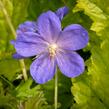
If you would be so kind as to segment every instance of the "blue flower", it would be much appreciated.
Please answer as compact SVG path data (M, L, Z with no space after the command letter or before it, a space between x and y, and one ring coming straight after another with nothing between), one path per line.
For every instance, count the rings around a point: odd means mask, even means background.
M68 12L68 8L66 7L61 7L63 8L59 8L56 12L48 11L43 13L38 17L37 22L27 21L19 26L17 30L17 36L16 40L12 41L12 43L14 46L16 50L16 54L14 54L14 58L21 59L19 58L24 58L34 56L36 56L37 59L34 60L30 67L30 73L33 79L38 83L42 84L52 79L54 75L56 72L56 67L58 66L61 71L65 76L70 77L75 77L80 75L84 70L84 63L83 59L74 51L84 48L87 44L89 39L88 37L88 33L81 25L77 24L72 24L63 29L61 27L61 21L63 18Z

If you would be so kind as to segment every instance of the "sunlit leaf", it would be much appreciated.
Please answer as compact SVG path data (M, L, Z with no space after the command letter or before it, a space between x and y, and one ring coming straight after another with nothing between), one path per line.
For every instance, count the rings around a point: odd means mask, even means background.
M73 85L72 90L76 104L74 104L72 108L75 109L91 109L91 108L95 109L99 108L100 109L108 109L109 107L109 100L107 96L109 95L109 91L108 93L109 87L109 81L108 83L109 77L109 66L108 68L109 61L108 63L109 54L108 50L109 50L109 41L108 22L108 18L101 8L89 0L78 0L77 4L74 10L79 11L83 10L86 15L90 17L93 22L93 23L89 25L91 26L90 30L92 30L97 33L95 34L97 35L92 34L92 32L89 34L94 36L90 36L91 58L86 62L88 62L87 66L88 72L85 72L84 75L86 76L81 76L72 80Z

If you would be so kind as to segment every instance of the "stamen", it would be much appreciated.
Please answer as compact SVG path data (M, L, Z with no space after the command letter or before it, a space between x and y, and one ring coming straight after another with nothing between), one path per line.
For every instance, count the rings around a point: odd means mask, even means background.
M48 48L49 50L50 56L53 57L56 55L56 51L58 47L57 44L50 44Z

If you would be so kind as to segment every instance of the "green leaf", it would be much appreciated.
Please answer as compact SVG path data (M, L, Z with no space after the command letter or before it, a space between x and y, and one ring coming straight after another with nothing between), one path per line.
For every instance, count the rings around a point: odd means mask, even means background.
M98 109L96 108L103 109L108 109L109 107L109 98L106 96L109 96L109 81L108 83L109 77L109 66L108 68L109 63L108 58L109 60L109 31L108 33L109 28L108 15L107 16L100 7L96 4L92 2L90 1L92 0L78 0L76 7L74 9L75 13L76 12L83 10L85 12L82 14L85 14L90 17L93 22L92 25L90 22L90 27L89 29L97 33L95 34L91 31L89 31L90 36L90 40L89 45L90 43L90 48L91 56L89 60L87 60L86 64L88 71L84 72L84 74L79 77L72 79L72 84L73 84L72 88L72 92L74 96L74 98L76 102L72 107L74 109ZM87 21L86 23L88 23Z
M74 103L71 109L89 109L94 108L92 109L97 109L98 106L99 108L100 109L107 109L103 103L102 104L100 97L99 99L98 95L95 94L97 93L93 91L95 90L93 90L91 85L90 80L91 77L87 75L83 75L75 79L75 82L73 78L72 80L73 85L72 89L71 89L74 96L74 101L75 99L76 103L75 105Z
M21 71L20 68L19 62L13 59L6 59L8 60L5 59L3 60L1 60L0 63L0 75L3 75L10 80L14 79L15 75L15 73Z
M97 5L92 2L89 1L91 0L77 0L77 4L73 11L73 12L84 11L84 13L90 17L92 19L93 23L91 26L91 30L96 31L96 33L100 35L100 33L104 28L108 26L107 21L107 16L104 12L103 14L103 10L100 9Z
M43 95L44 94L39 93L41 94L39 94L28 99L25 103L25 109L52 109L54 107L51 108L50 104L49 106L48 103L47 104L46 100Z
M14 59L11 57L9 56L13 54L7 54L7 56L5 55L4 54L5 58L2 58L0 61L0 75L2 75L6 77L7 79L11 81L16 79L18 74L22 73L21 72L21 68L18 60ZM26 59L25 61L26 65L26 69L28 70L31 62L29 59Z
M31 0L22 0L24 1L20 0L13 0L12 4L13 2L13 15L11 16L12 22L15 28L19 26L18 25L26 20L28 16L28 8L30 1Z
M6 87L0 80L0 109L17 109L17 100L14 98L16 97L14 97L10 94L8 92L8 88L6 92ZM1 76L0 79L1 81ZM5 82L6 82L6 81L5 80Z
M17 109L17 102L15 98L10 95L0 95L0 109L5 109L3 108L8 109Z
M52 107L49 105L48 104L46 101L46 98L44 97L44 93L41 87L41 85L39 85L33 84L33 80L30 78L25 82L21 82L21 84L17 87L16 88L13 92L12 90L13 95L18 99L16 100L20 100L20 102L22 102L24 107L26 108L24 109L53 109L49 107Z
M40 86L41 85L37 85L36 87L31 88L32 82L33 82L32 79L29 79L25 82L23 82L17 87L16 88L14 91L16 97L21 100L27 100L25 99L30 98L38 94L42 93Z

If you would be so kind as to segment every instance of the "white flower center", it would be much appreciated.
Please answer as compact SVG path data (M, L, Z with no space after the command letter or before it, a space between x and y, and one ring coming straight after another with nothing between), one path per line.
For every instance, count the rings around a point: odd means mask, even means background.
M51 44L48 46L49 52L51 57L54 57L56 55L56 51L58 47L58 45L54 43L55 44Z

